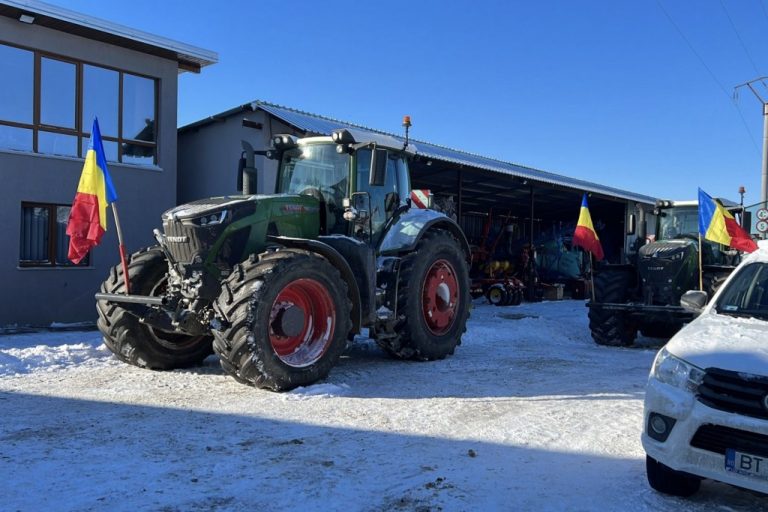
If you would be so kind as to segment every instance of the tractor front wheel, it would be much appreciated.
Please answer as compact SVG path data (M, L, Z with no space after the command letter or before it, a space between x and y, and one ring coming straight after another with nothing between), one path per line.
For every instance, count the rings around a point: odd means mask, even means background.
M336 268L325 259L310 252L286 249L252 257L236 267L223 286L215 307L222 319L222 330L215 330L214 350L219 356L222 367L240 382L276 391L288 390L296 387L309 385L327 376L340 357L346 346L347 333L351 330L351 302L347 295L347 287Z
M199 365L212 351L212 336L188 335L161 331L140 322L138 318L117 304L99 300L96 305L99 315L97 325L102 334L105 345L122 361L139 367L157 370L168 370ZM162 251L156 246L133 253L129 258L128 271L132 293L140 295L161 296L166 291L168 265ZM104 293L125 294L124 274L120 264L111 269L109 277L102 283L100 292Z

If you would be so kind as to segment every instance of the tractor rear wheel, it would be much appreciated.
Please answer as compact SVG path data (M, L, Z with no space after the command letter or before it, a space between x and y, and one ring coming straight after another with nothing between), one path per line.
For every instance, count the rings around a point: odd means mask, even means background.
M307 251L285 249L252 257L237 266L222 287L222 291L214 306L222 320L222 330L214 330L214 350L219 355L222 368L237 380L257 387L280 391L308 385L326 377L346 347L347 334L351 328L351 303L347 294L347 287L336 268L325 259Z
M598 307L589 307L589 327L594 340L598 345L615 346L631 346L636 338L637 330L625 312L605 309ZM630 284L631 273L623 269L618 271L606 270L595 274L594 278L595 296L597 303L610 304L618 304L625 303L627 298L627 290Z
M453 353L465 331L471 303L469 289L469 273L464 253L456 239L445 230L427 231L417 245L416 249L403 258L401 265L398 292L398 310L399 322L395 327L396 337L379 339L379 344L392 356L402 359L431 360L442 359Z
M194 336L160 331L140 322L138 318L124 309L120 305L101 300L96 302L99 315L97 325L102 334L105 345L122 361L139 367L157 370L168 370L199 365L212 351L212 337L200 335ZM131 292L139 295L160 296L165 292L167 284L167 262L161 250L156 246L133 253L129 258L128 269ZM124 273L120 264L111 269L108 279L101 286L101 293L125 293Z

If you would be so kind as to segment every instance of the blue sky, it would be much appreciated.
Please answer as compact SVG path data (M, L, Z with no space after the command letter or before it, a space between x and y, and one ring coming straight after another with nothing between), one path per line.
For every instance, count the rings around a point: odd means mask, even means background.
M694 199L699 186L712 195L738 200L738 186L746 186L745 204L759 201L763 131L761 103L745 88L734 102L733 87L768 73L768 1L750 0L413 1L314 1L48 0L54 4L218 52L220 61L199 74L184 73L180 78L179 121L181 126L256 98L400 134L402 115L412 115L412 137L451 147L654 196L677 199Z

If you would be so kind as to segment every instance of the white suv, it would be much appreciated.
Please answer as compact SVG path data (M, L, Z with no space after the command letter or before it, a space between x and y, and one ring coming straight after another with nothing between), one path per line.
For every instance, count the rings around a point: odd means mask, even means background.
M646 389L642 443L645 450L648 482L657 491L680 496L690 496L698 490L703 477L768 494L768 243L761 242L758 250L746 257L708 304L706 292L686 292L681 302L685 307L702 313L670 340L656 356Z

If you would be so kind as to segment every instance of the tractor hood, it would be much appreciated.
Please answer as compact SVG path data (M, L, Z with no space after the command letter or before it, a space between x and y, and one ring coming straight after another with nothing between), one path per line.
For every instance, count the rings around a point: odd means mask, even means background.
M251 195L245 196L227 196L206 198L177 206L164 212L162 216L162 220L191 220L203 216L225 211L234 208L240 208L257 200L262 197L270 197L266 196Z
M688 248L696 243L692 240L688 239L671 239L673 240L656 241L645 245L641 247L639 253L641 258L657 258L668 259L679 258L679 254L685 253Z
M698 255L697 245L691 240L681 239L654 242L641 247L638 253L637 265L643 289L644 301L648 304L677 304L681 295L687 290L695 287L694 279L697 275Z

